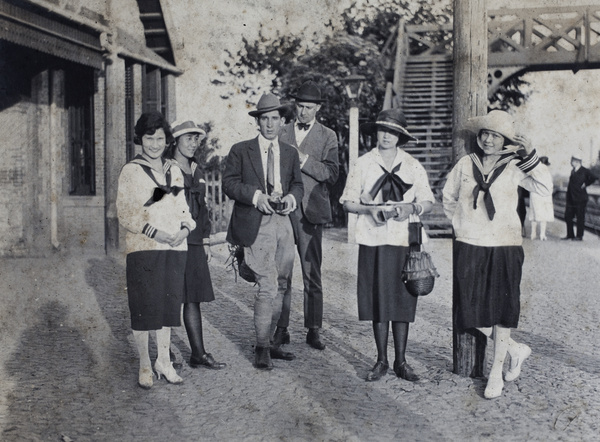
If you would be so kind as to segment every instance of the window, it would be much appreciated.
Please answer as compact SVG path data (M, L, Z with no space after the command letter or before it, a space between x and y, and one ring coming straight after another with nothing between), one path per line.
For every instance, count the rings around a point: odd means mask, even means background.
M96 191L95 184L95 157L93 112L95 81L93 69L77 66L67 70L66 74L65 101L68 112L68 129L70 156L70 195L95 195Z

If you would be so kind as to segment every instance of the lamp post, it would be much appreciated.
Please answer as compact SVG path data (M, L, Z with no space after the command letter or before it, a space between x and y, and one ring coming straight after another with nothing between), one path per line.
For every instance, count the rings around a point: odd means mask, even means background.
M359 114L358 101L366 78L361 75L352 75L341 79L345 84L345 89L350 101L349 118L349 172L352 171L358 158L359 142ZM348 242L355 242L355 234L356 214L348 214Z

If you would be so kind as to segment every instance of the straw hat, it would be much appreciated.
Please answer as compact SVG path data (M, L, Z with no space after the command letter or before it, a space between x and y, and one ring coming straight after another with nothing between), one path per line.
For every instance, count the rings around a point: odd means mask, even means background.
M189 120L179 120L171 124L171 129L174 139L182 135L189 133L195 133L199 134L201 140L206 137L206 132L197 125L193 121L188 119Z
M470 118L467 122L466 128L477 135L482 130L489 130L497 133L508 139L512 143L515 137L514 122L512 116L507 112L499 110L493 110L486 114L488 115Z

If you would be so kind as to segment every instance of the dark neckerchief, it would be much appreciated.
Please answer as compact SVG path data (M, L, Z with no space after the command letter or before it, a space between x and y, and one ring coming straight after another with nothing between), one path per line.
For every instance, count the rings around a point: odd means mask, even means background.
M157 186L154 190L152 196L144 205L145 207L153 204L159 201L167 194L173 193L176 196L184 188L177 186L171 186L171 163L167 161L163 163L163 171L166 180L166 184L162 185L158 183L152 171L151 165L141 155L137 155L132 161L132 163L138 164Z
M400 169L402 162L393 168L391 172L388 172L383 166L379 165L384 173L376 182L369 193L373 199L381 189L383 202L392 201L398 202L403 201L403 197L406 191L408 191L414 185L406 183L395 173Z
M492 221L496 212L491 194L489 190L494 181L500 176L510 161L515 157L515 153L500 155L500 159L497 161L489 175L484 180L483 166L480 158L477 154L473 153L469 155L472 161L474 177L477 183L473 190L473 209L477 210L477 201L479 192L484 192L483 200L489 219Z

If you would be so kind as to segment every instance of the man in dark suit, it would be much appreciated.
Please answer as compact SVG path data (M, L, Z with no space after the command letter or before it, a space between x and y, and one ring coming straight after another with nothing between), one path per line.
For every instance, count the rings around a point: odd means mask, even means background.
M235 144L228 154L222 179L224 192L235 202L227 233L227 242L244 247L245 262L255 274L258 285L254 307L254 322L256 334L255 368L269 370L273 367L271 358L290 360L295 359L293 354L282 351L280 346L270 346L271 324L279 319L283 297L294 262L294 240L289 215L295 211L304 194L298 153L295 148L277 139L281 124L281 113L284 108L274 94L264 94L258 102L257 109L248 113L256 119L260 133L256 138Z
M582 157L573 155L571 159L572 170L568 184L566 200L566 206L564 215L567 228L567 235L563 240L573 240L582 241L585 228L585 215L588 198L586 187L595 182L597 178L592 174L590 170L582 166ZM574 236L574 218L577 218L577 236Z
M332 217L329 196L328 186L336 182L339 174L337 138L335 132L316 121L316 115L324 101L321 96L321 91L315 83L309 81L301 85L296 94L291 97L295 99L296 119L282 128L279 139L294 146L299 152L304 192L300 209L290 214L302 269L304 290L304 325L308 330L306 341L311 347L322 350L326 347L320 338L319 330L322 326L323 308L323 296L321 275L323 224L331 221ZM273 338L274 343L279 345L291 341L288 330L291 301L291 274L284 300L282 313Z

